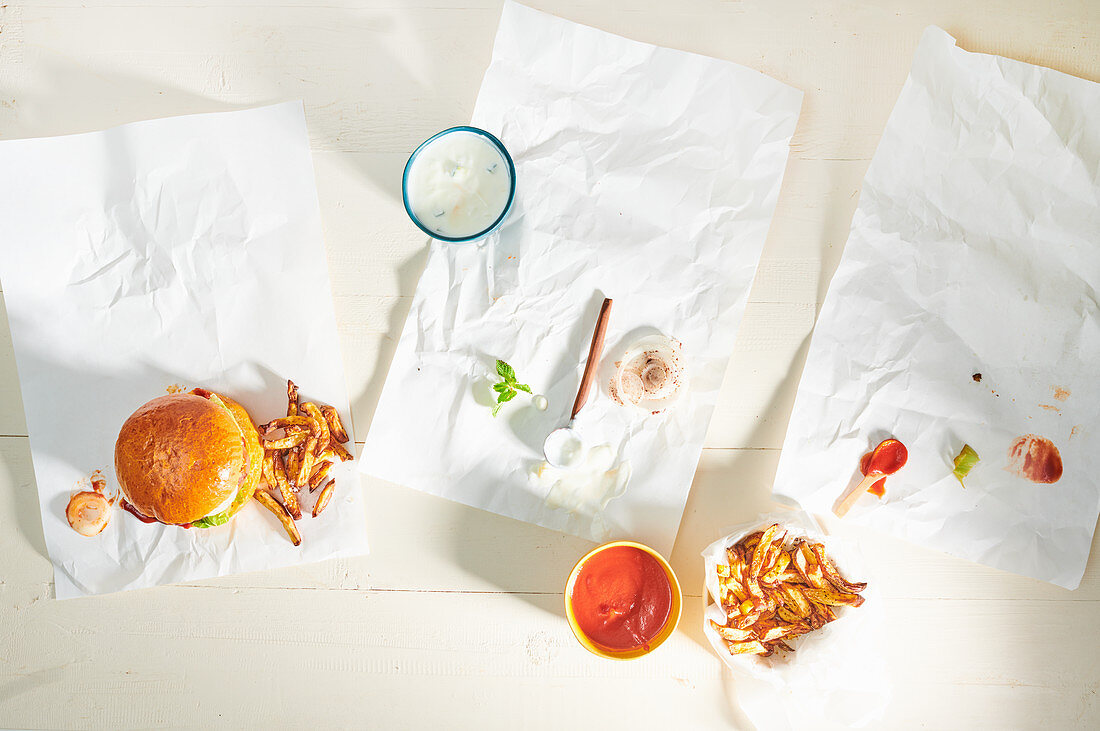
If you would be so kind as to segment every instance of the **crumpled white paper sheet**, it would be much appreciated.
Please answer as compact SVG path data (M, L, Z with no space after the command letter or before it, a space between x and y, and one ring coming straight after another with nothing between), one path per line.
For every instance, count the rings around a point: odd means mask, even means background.
M666 554L672 545L770 221L801 102L801 93L757 72L730 63L631 41L507 2L471 123L499 135L517 163L517 201L505 226L480 246L433 243L362 454L361 470L384 479L490 511L593 539L630 536ZM543 505L547 490L527 478L548 433L568 420L602 297L614 298L598 387L576 422L586 442L611 444L618 461L629 460L633 475L623 497L612 500L602 515L579 515ZM613 365L635 337L658 330L683 341L690 391L667 414L645 418L612 402L606 391ZM549 410L539 413L523 393L494 419L479 392L499 356L515 367L520 381L549 396Z
M866 176L847 245L819 317L778 468L774 491L824 514L857 473L860 456L888 435L898 437L909 449L909 464L886 482L886 498L862 497L848 517L911 541L999 568L1075 589L1085 569L1100 503L1096 409L1100 399L1100 307L1100 84L1001 57L965 52L939 27L924 32L911 71ZM1059 448L1066 470L1058 483L1039 486L1005 471L1011 440L1028 432L1045 436ZM951 474L952 460L966 442L982 457L962 488ZM1059 401L1059 387L1070 394Z
M811 516L798 510L764 514L756 520L733 529L703 550L708 603L703 617L703 631L722 661L734 674L733 682L741 709L759 730L815 728L824 720L835 727L861 727L882 716L892 695L892 685L882 651L882 600L872 577L868 577L861 551L855 543L826 535ZM716 566L728 564L726 549L754 531L762 530L776 522L788 530L788 537L804 537L823 544L837 568L849 581L869 583L862 595L866 601L859 608L843 607L835 609L839 618L820 629L791 641L794 653L779 653L767 658L754 655L731 655L725 642L711 626L710 619L725 626L727 617L722 609Z
M64 513L69 496L98 468L108 479L108 493L118 488L113 469L114 441L123 422L135 408L175 384L206 387L239 400L259 423L285 413L285 378L295 378L305 398L332 404L339 410L350 433L349 405L330 292L312 164L302 106L297 102L238 112L197 115L137 123L91 134L0 142L0 273L15 349L47 548L55 568L56 597L63 598L150 586L366 553L367 549L361 487L349 466L328 509L318 518L298 521L304 543L295 549L274 516L258 506L247 506L228 525L202 530L143 524L117 507L107 528L96 538L81 537L68 526Z

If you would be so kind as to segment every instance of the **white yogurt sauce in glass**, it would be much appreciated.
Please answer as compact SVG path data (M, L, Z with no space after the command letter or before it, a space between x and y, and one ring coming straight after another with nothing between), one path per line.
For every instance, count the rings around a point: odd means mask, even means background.
M494 224L508 205L511 189L511 179L506 161L494 144L483 136L472 132L458 131L443 135L422 148L410 164L405 183L405 191L412 213L425 228L448 238L465 238L484 232Z

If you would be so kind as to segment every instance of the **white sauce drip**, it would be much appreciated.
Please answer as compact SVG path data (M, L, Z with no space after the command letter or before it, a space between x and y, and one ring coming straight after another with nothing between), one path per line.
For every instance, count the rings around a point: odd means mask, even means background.
M406 191L413 214L424 227L445 237L464 238L484 232L497 220L507 205L511 186L511 180L506 162L496 147L484 137L475 133L462 131L446 134L432 142L419 152L410 167L406 182Z
M598 445L583 452L574 467L565 469L555 468L547 462L538 463L532 470L532 477L541 488L549 488L545 500L547 506L591 518L596 525L599 516L611 500L623 494L631 475L630 463L625 461L615 466L612 448L608 445Z

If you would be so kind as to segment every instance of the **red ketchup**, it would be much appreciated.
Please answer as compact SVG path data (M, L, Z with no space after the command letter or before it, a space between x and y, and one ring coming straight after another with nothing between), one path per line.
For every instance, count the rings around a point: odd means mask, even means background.
M669 578L661 564L650 554L632 546L616 546L598 552L583 563L576 577L570 599L577 625L588 638L605 649L618 652L640 648L650 649L649 642L663 629L669 618L672 600L672 590Z
M120 499L121 507L142 522L147 524L158 523L168 525L157 519L147 516L143 514L127 501L124 499ZM192 527L192 523L184 523L177 526L186 529Z
M882 442L871 452L866 453L861 459L860 470L863 475L880 474L884 477L872 484L866 491L880 498L884 495L886 476L893 474L907 463L907 449L901 442L895 439L887 439Z

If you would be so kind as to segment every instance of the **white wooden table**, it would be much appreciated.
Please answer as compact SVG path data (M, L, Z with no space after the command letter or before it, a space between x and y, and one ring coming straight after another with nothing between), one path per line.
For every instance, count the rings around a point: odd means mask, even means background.
M573 639L563 617L561 590L568 568L592 544L381 482L365 479L372 555L363 558L83 600L55 602L42 536L19 387L7 323L0 325L0 728L302 727L441 728L742 728L733 687L700 632L701 549L727 527L770 507L769 492L816 310L839 259L866 167L907 72L921 30L931 22L946 28L969 50L995 52L1100 81L1100 2L901 0L887 3L684 0L536 0L536 7L633 38L740 62L802 89L806 95L777 212L672 558L687 593L681 628L670 642L645 660L618 664L589 655ZM8 0L0 9L0 139L81 132L135 120L304 98L313 147L336 307L357 432L365 435L426 254L426 241L402 213L399 174L413 146L436 130L469 119L501 10L497 0L301 0L280 4L243 0L227 8L212 0ZM881 728L1096 728L1100 722L1100 561L1094 560L1076 592L984 568L874 534L860 533L886 600L889 643L881 648L892 667L895 695ZM834 533L856 532L832 520Z

